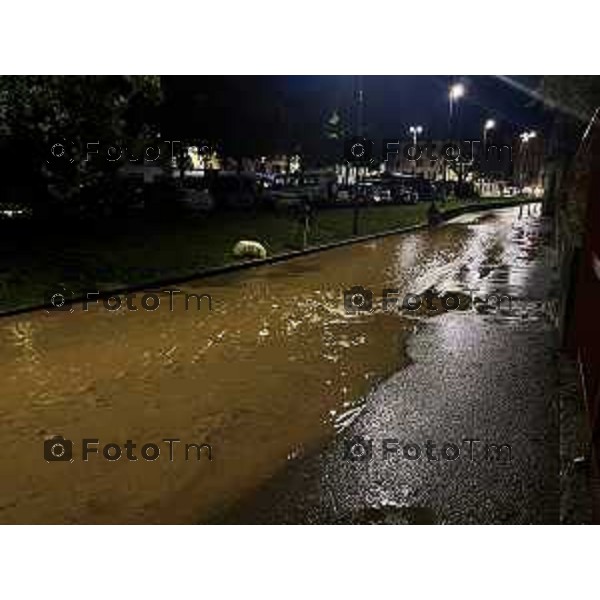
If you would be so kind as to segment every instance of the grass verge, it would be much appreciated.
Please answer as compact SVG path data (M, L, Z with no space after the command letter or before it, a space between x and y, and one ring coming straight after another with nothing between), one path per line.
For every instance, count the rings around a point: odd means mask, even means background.
M99 221L86 226L67 224L61 228L37 228L34 232L28 223L21 223L11 231L12 223L4 223L4 233L0 233L0 312L43 304L49 293L62 285L76 295L92 290L107 290L187 276L236 262L230 251L237 240L244 239L258 240L268 248L269 256L302 249L303 225L285 216L268 213L240 212L159 219L133 219ZM363 207L359 212L358 235L366 235L426 223L429 202L412 206ZM315 217L308 240L309 247L353 238L353 210L345 208L320 210ZM514 199L491 198L478 201L477 206L501 203L514 203ZM443 212L474 203L451 201L439 206Z

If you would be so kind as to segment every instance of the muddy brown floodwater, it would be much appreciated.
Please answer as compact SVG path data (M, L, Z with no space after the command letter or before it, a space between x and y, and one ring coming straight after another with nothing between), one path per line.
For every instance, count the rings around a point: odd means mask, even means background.
M107 311L101 304L84 313L79 306L71 313L41 311L0 318L0 523L190 523L207 521L251 493L285 466L286 462L318 448L358 416L363 398L376 383L402 367L406 363L405 342L419 321L381 308L381 288L396 287L403 293L424 291L413 287L434 267L451 263L475 234L467 226L450 225L431 231L427 230L360 243L272 265L178 285L183 292L211 294L212 312L205 301L198 312L193 302L186 312L182 297L177 295L171 312L166 294L158 311ZM138 460L109 461L94 453L88 462L81 461L81 438L98 438L101 444L135 442ZM373 290L373 312L350 315L344 310L343 290L357 284ZM45 462L42 442L57 433L73 441L73 462ZM198 462L193 451L185 462L184 443L206 443L212 446L212 461L204 453ZM147 462L140 457L140 446L154 442L162 448L159 459ZM179 438L171 463L163 438Z

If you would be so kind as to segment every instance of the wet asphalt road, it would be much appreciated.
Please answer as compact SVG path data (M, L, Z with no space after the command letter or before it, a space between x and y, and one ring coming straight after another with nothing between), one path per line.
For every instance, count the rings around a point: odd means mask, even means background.
M186 307L180 295L172 307L161 290L149 290L164 298L156 311L109 310L97 302L87 312L75 305L72 312L35 311L0 319L0 523L411 522L552 522L558 519L557 442L555 341L552 323L552 272L539 205L471 214L439 227L361 242L275 264L187 282L181 292L209 294L213 307ZM479 299L479 309L431 313L383 307L381 290L396 287L400 297L433 289ZM83 439L98 439L98 449L134 442L138 459L104 459L104 450L82 460ZM46 461L46 441L57 434L72 442L72 460ZM358 286L373 291L372 311L348 312L347 291ZM512 306L482 311L481 300L493 291L513 296ZM488 460L484 444L510 444L511 459ZM187 444L210 444L212 455L187 459ZM153 443L162 451L151 460L138 458L145 443ZM410 442L422 456L403 457L403 447ZM180 439L173 459L163 441ZM371 461L359 453L371 443L373 451ZM385 439L389 447L396 451L381 455ZM473 457L464 441L472 438Z
M548 239L549 231L536 206L518 213L519 209L508 209L483 216L463 216L458 222L469 228L478 228L473 243L414 282L413 289L470 290L478 297L496 291L512 295L511 309L455 311L420 319L407 348L412 362L372 390L361 411L340 421L339 434L321 452L288 462L287 467L248 499L216 520L220 522L259 523L557 523L559 519L559 440L557 398L556 339L552 293L554 283Z

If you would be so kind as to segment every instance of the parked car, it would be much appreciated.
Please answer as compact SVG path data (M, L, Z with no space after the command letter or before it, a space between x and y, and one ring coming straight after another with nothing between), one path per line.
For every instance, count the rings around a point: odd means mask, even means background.
M375 203L383 203L381 204L391 203L392 197L391 191L387 188L382 186L374 187L373 192L372 198Z
M394 185L389 187L390 193L391 201L395 203L406 204L416 204L419 198L417 193L409 188L402 185Z
M312 171L308 171L295 175L291 180L291 185L302 189L304 194L308 197L309 201L315 203L332 202L336 200L338 192L337 176L335 172L327 170L316 170Z
M439 191L434 183L427 179L398 173L399 174L387 174L382 177L382 184L388 187L391 190L393 201L408 204L414 204L420 201L427 201L438 198Z
M270 192L269 197L273 205L276 210L284 212L292 210L300 206L305 202L309 201L309 194L300 187L286 187L280 189L274 190Z
M514 197L520 194L521 192L519 188L515 186L505 186L502 191L502 196L505 197Z
M351 201L351 189L347 187L340 187L337 194L336 201L339 203L346 203Z
M366 204L374 201L375 189L372 183L367 182L357 184L352 188L351 193L351 200L360 204Z
M212 195L208 189L192 189L186 188L181 190L181 193L177 200L186 210L201 212L209 212L215 208L215 201Z
M419 193L415 190L412 190L408 188L401 188L398 193L398 197L401 202L405 204L411 204L413 205L418 203L420 199Z
M211 180L209 184L209 191L216 205L231 208L243 208L253 206L257 201L260 195L259 187L256 176L252 173L239 173L231 171L220 171Z
M365 186L368 191L368 201L379 204L380 203L391 203L393 199L392 190L378 177L369 177L361 181L359 185Z
M32 211L30 207L21 204L9 202L0 202L0 220L5 219L27 219L31 217Z

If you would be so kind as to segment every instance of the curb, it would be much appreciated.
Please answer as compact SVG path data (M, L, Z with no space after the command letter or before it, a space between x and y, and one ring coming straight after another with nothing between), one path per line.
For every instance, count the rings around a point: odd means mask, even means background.
M206 269L187 275L115 288L108 290L99 290L98 300L109 298L115 295L122 295L126 293L152 289L186 282L197 279L206 278L237 271L273 264L348 245L419 230L430 227L427 222L379 232L309 247L305 249L277 254L263 259L254 259ZM483 206L475 204L463 206L441 213L443 223L463 214L508 208L533 202L532 200L515 200L514 202L494 203ZM0 318L48 309L52 306L48 303L29 305L0 312ZM76 296L70 301L73 303L82 302L87 296Z

